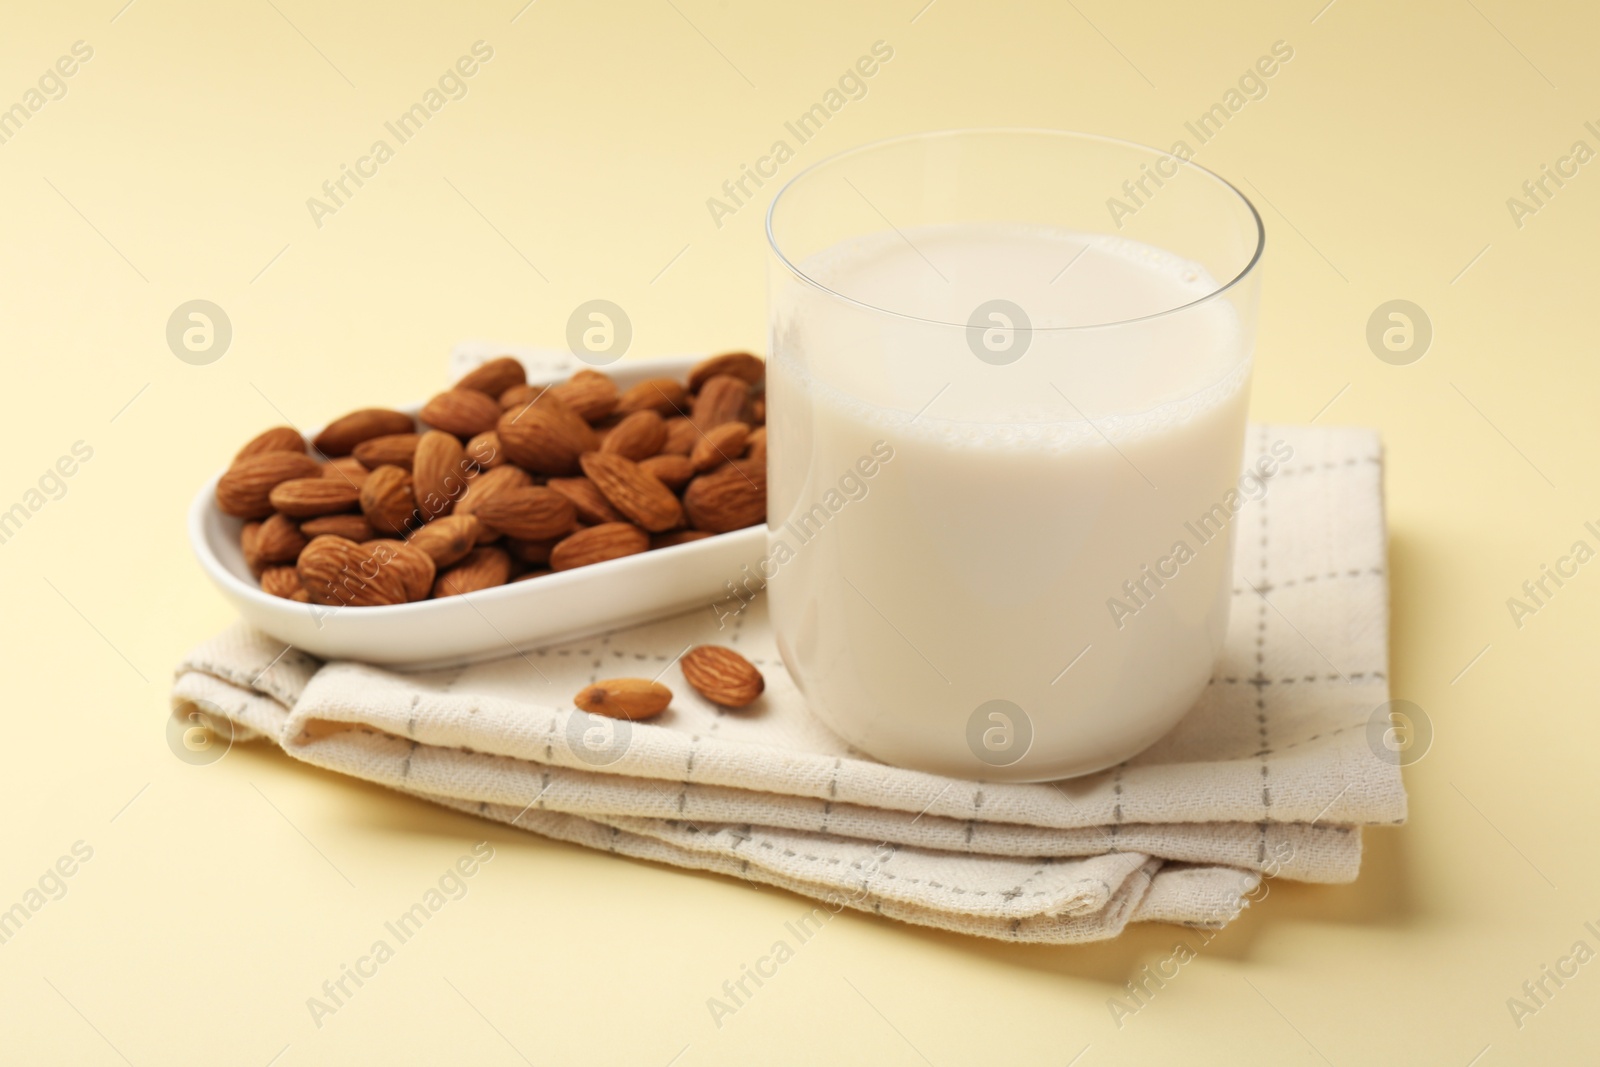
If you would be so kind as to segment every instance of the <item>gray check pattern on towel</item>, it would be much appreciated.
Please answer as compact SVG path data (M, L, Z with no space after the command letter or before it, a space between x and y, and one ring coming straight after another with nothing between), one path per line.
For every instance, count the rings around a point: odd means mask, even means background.
M231 720L239 738L264 737L298 759L560 840L789 889L835 911L852 908L963 933L1028 942L1065 943L1114 937L1129 921L1168 921L1216 928L1238 916L1266 875L1316 882L1351 881L1359 868L1361 826L1403 822L1406 802L1397 761L1374 752L1368 722L1387 699L1387 589L1381 455L1376 434L1366 430L1252 426L1247 463L1281 441L1294 453L1233 520L1236 585L1226 648L1212 683L1190 714L1157 745L1117 768L1081 779L1045 784L984 784L889 767L851 749L812 718L777 657L762 598L719 631L716 612L705 610L618 632L456 669L406 674L350 662L323 663L239 625L193 650L179 666L173 689L174 715L201 710ZM762 669L767 692L751 709L729 713L702 700L683 681L674 660L691 643L714 642L734 646ZM598 677L662 672L676 697L669 711L648 723L611 725L572 708L571 694ZM597 751L583 735L609 729Z

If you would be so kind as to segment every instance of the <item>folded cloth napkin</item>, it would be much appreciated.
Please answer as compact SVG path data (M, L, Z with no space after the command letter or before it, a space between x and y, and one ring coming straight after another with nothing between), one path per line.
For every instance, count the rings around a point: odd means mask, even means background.
M1266 456L1270 475L1243 477L1232 518L1236 586L1225 653L1206 692L1185 719L1155 746L1114 769L1082 778L1038 785L966 781L886 766L849 747L810 715L776 653L762 597L734 616L723 606L601 636L454 669L406 674L352 662L322 662L239 625L194 649L179 666L173 690L174 715L227 719L237 739L264 737L298 759L564 841L790 889L837 913L847 906L918 924L1015 941L1065 944L1114 937L1129 921L1164 921L1219 928L1246 907L1266 875L1313 882L1351 881L1359 866L1361 825L1403 822L1405 798L1397 759L1377 740L1387 732L1387 591L1379 441L1366 430L1254 426L1249 435L1247 469ZM749 709L728 712L701 699L682 679L675 660L697 643L726 643L758 665L768 681L764 697ZM572 694L598 678L659 673L675 694L670 710L648 723L614 722L573 709Z

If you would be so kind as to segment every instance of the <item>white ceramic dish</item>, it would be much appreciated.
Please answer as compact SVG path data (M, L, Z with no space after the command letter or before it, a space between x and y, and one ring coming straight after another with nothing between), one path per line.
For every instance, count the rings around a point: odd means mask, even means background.
M726 582L740 580L743 565L755 565L765 550L766 528L760 526L468 594L387 607L333 608L299 603L267 594L250 574L238 544L242 520L223 514L214 503L218 473L198 492L189 512L190 537L203 569L249 624L295 647L324 659L353 659L405 669L424 669L489 659L639 623L714 604L728 597ZM650 377L684 378L699 356L628 361L605 368L622 388ZM528 359L530 381L562 380L571 368L543 374L551 360ZM522 355L515 347L498 346L498 351Z

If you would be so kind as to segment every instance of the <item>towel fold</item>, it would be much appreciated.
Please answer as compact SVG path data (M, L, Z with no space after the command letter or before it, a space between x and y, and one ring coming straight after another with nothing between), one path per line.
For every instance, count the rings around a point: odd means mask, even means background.
M1360 826L1403 822L1405 801L1397 757L1381 743L1387 731L1387 597L1380 452L1376 435L1364 430L1255 426L1246 458L1292 453L1259 488L1241 494L1232 521L1236 586L1225 653L1206 692L1182 722L1155 746L1116 768L1084 778L1045 784L981 783L888 767L847 746L810 715L777 656L762 597L732 620L709 609L618 632L454 669L406 675L348 661L324 663L240 625L192 650L177 669L173 714L227 719L236 739L265 738L307 762L564 841L790 889L834 913L847 907L964 933L1028 942L1069 943L1113 937L1131 920L1220 927L1246 907L1265 875L1314 882L1349 882L1360 867ZM729 711L704 702L682 679L675 660L698 642L728 644L756 664L767 678L766 694L748 710ZM612 722L573 709L570 698L596 678L662 673L675 698L669 711L648 723Z

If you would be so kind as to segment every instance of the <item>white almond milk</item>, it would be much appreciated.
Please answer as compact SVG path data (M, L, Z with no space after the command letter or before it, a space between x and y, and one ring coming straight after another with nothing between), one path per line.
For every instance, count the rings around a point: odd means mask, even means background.
M830 293L792 278L774 332L769 378L771 610L786 661L814 709L852 744L891 763L962 776L1042 780L1103 769L1151 743L1174 724L1204 688L1223 638L1230 596L1231 514L1219 506L1239 478L1250 360L1236 313L1201 270L1156 249L1114 238L999 222L888 231L832 248L799 266ZM1032 320L1024 355L1002 366L977 357L964 324L972 310L996 297L1015 302Z

